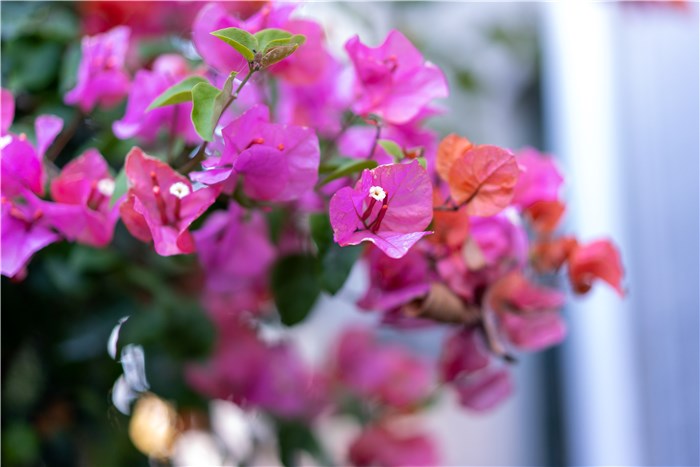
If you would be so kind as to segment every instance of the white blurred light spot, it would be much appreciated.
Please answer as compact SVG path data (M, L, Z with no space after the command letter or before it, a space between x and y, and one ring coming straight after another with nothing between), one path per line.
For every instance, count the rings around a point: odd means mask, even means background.
M112 359L116 360L117 350L117 345L120 331L121 327L126 320L128 320L129 316L125 316L120 319L118 323L113 329L108 340L107 347L108 352Z

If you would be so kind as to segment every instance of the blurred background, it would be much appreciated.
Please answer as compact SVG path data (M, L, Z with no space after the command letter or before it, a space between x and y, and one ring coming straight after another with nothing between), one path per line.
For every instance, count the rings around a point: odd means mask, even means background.
M514 148L532 145L558 157L566 177L566 197L570 205L565 229L587 240L609 235L621 248L629 294L624 302L603 286L566 309L570 335L564 345L543 353L521 356L515 369L516 395L490 414L473 414L457 408L449 393L438 401L426 420L450 465L700 465L700 328L699 85L699 4L682 2L568 3L515 3L371 2L305 4L297 13L319 19L339 56L346 39L357 33L369 44L378 45L391 28L401 29L448 77L452 96L442 104L447 111L432 122L441 133L458 132L474 141ZM94 465L94 459L115 459L114 465L134 465L147 462L129 443L125 418L111 406L110 389L122 370L105 352L109 332L121 316L138 313L139 303L123 291L147 287L149 274L174 275L190 264L186 257L172 261L145 254L141 267L123 264L115 252L52 245L34 259L28 279L18 285L2 278L2 460L5 465ZM79 15L88 9L111 8L109 3L2 2L2 85L18 94L19 114L52 112L71 119L71 110L47 96L70 89L80 31ZM376 317L356 310L353 303L364 292L366 277L358 266L344 290L333 299L321 299L310 321L292 331L307 358L317 361L338 331L352 321L376 322ZM183 342L181 329L202 326L202 337L212 330L192 316L171 310L167 324L156 320L145 326L169 353L182 357L207 351L207 342ZM159 357L157 349L148 349L148 377L161 396L194 401L169 359ZM440 332L402 333L386 330L387 337L401 340L425 355L435 356L439 350ZM97 144L107 157L124 155L123 144L107 133L83 143ZM344 438L342 426L327 430L330 445ZM122 232L116 236L117 250L135 248ZM145 7L141 2L133 2L134 16ZM153 49L169 46L154 40Z

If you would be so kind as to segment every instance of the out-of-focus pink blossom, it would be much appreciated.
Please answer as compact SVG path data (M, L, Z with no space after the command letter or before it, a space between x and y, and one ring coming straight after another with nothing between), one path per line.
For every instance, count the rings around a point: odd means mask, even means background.
M379 344L369 330L358 328L352 328L344 331L338 340L337 347L332 365L336 379L359 397L374 399L383 404L402 409L409 409L428 397L432 388L432 373L429 364L399 347Z
M406 255L399 259L390 258L377 248L371 248L366 258L369 268L369 287L364 297L358 301L358 305L364 309L388 311L401 306L416 298L425 295L430 289L430 277L428 261L423 253L415 250L409 251Z
M509 397L513 391L513 385L509 371L505 368L489 367L457 380L452 384L458 394L460 404L475 411L483 412L493 409Z
M83 112L91 112L97 105L106 108L116 105L129 91L129 77L124 69L124 65L129 44L130 28L123 26L118 26L107 32L93 36L84 37L81 44L82 58L79 66L76 86L65 95L65 103L73 105L78 105Z
M289 418L311 418L324 408L325 384L323 379L308 368L291 346L287 343L268 344L261 340L253 329L234 320L225 327L220 328L222 332L213 355L205 365L189 365L186 369L186 378L190 385L200 392L210 397L232 400L241 405L259 407L279 416Z
M120 207L120 214L128 230L137 238L143 241L153 240L156 252L164 256L191 253L195 251L194 241L188 229L192 222L202 214L214 201L219 191L211 188L203 188L195 191L189 180L176 172L168 165L155 158L145 155L140 148L134 147L126 157L125 170L130 186L126 200Z
M53 226L61 232L67 239L93 246L102 247L110 243L119 212L117 203L110 208L110 199L114 190L114 180L109 171L108 165L100 153L94 149L90 149L64 167L60 175L51 182L51 195L55 203L44 203L44 208Z
M15 107L14 98L11 92L4 88L0 88L0 136L4 136L8 132L9 128L13 121L14 117Z
M390 123L399 124L406 123L420 113L433 99L447 97L448 93L447 83L443 72L430 62L426 62L421 54L404 35L393 29L380 47L372 48L361 43L358 36L353 37L346 43L345 47L354 65L357 78L356 93L357 99L352 110L361 115L375 114Z
M372 242L391 258L403 257L415 243L430 232L424 231L432 219L432 185L426 170L416 161L406 164L392 164L379 166L371 170L364 170L360 179L354 188L346 187L338 191L332 198L330 204L330 218L334 233L334 240L342 246L359 244L364 241Z
M230 203L227 211L217 211L210 215L203 227L194 233L194 237L199 259L205 273L206 285L205 299L209 309L216 317L231 316L241 312L257 313L262 307L261 300L267 296L267 277L270 266L275 256L275 251L267 236L267 227L264 219L259 212L247 213L235 203Z
M415 427L403 426L391 421L385 421L365 427L358 437L352 441L347 458L354 466L378 466L391 467L414 466L432 466L441 465L437 449L431 438L424 434L416 432Z
M527 148L520 151L516 156L518 164L521 170L515 189L512 204L523 210L537 201L557 201L559 198L559 192L563 182L563 178L552 157L541 154L536 150L531 148Z
M351 96L347 90L348 84L346 74L340 64L334 60L330 61L324 72L317 80L311 83L293 84L280 81L279 102L276 109L280 122L314 128L318 134L328 137L333 137L341 131L343 112L349 107ZM280 65L285 64L287 60L283 60Z
M270 123L268 107L260 105L253 107L222 130L225 147L223 156L205 162L206 171L192 174L192 179L211 185L225 182L235 175L240 176L245 194L253 199L265 201L290 201L298 198L313 188L318 178L318 168L320 161L320 152L318 139L311 128Z
M501 272L523 267L527 259L528 238L524 230L521 226L515 224L506 216L499 215L490 217L470 217L470 238L474 241L483 260L482 267L493 268Z
M184 78L189 72L185 59L177 55L162 55L154 63L152 70L141 70L136 73L127 102L126 112L123 118L113 123L113 131L118 138L125 139L137 136L146 141L154 140L160 129L167 129L170 138L181 136L188 142L194 142L198 140L190 118L192 103L188 102L147 110L150 104L164 91Z
M558 311L544 310L538 313L522 314L506 313L500 316L501 326L510 342L520 349L531 351L535 351L547 348L562 342L566 336L566 324Z
M442 380L448 382L456 381L459 377L473 373L482 369L488 366L490 359L484 344L483 338L477 329L473 327L465 327L450 335L444 343L438 366Z

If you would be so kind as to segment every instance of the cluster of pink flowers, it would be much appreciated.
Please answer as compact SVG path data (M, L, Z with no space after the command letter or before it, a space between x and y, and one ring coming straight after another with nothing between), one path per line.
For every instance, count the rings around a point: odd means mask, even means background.
M12 95L2 90L2 275L21 280L34 253L60 239L107 248L119 218L134 238L151 244L159 255L196 254L203 272L202 303L219 330L217 344L209 361L188 366L186 379L202 394L265 410L279 417L310 420L332 407L345 411L344 400L353 399L374 403L370 421L349 449L349 460L359 465L436 464L436 448L424 434L402 430L396 414L415 412L443 384L457 391L461 405L479 412L494 407L513 391L507 368L515 350L540 350L561 342L567 330L559 312L566 295L549 285L565 268L573 293L585 293L600 279L622 294L622 268L618 252L608 239L581 244L572 236L556 233L566 206L561 197L562 176L553 159L531 148L518 151L474 143L454 134L442 139L422 125L436 111L434 99L448 97L447 78L398 31L391 31L381 45L372 48L354 36L345 45L346 63L329 53L320 24L293 16L293 5L265 5L245 20L218 3L202 7L192 25L192 40L204 63L194 68L180 55L164 55L135 71L127 57L135 37L125 25L83 39L77 85L65 95L65 102L87 113L126 101L125 115L111 127L118 139L136 138L144 148L155 148L163 135L197 147L193 158L162 160L135 146L124 158L121 192L107 163L96 149L89 149L49 178L44 154L63 127L59 118L44 115L36 119L36 143L8 131L14 112ZM382 324L402 328L441 326L449 330L437 365L420 359L401 347L383 345L370 330L352 329L343 333L324 368L311 369L289 343L264 340L258 323L274 314L270 276L276 262L294 255L321 255L311 242L307 219L311 213L327 213L336 246L362 245L370 284L357 306L378 313ZM171 87L193 76L220 88L232 71L238 72L236 92L215 118L212 141L204 144L195 129L192 96L151 110L154 101ZM286 58L260 71L235 48L210 33L229 27L255 34L271 28L305 36L305 42ZM283 226L273 237L264 219L278 207L285 211ZM275 81L276 97L271 96L268 80ZM250 69L251 81L241 78ZM48 182L50 200L44 197Z

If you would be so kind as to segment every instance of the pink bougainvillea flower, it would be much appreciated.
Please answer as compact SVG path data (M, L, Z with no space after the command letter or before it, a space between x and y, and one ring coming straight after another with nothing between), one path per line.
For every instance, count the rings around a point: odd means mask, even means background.
M566 205L562 202L556 200L552 201L543 200L536 201L528 206L523 213L530 222L534 230L539 234L550 234L556 230L561 220L566 209Z
M0 225L2 236L2 274L10 277L23 278L28 261L34 253L61 238L52 230L44 205L49 204L42 201L36 196L44 193L45 174L42 161L45 151L61 130L63 124L60 118L48 115L42 115L35 120L35 128L38 145L33 145L23 133L19 135L7 134L0 138L0 178L2 182L0 189L2 197L2 221Z
M433 99L447 97L448 93L447 81L441 70L431 63L426 61L420 53L404 35L393 29L380 47L372 48L361 43L358 36L353 37L346 43L345 47L353 63L357 78L356 83L356 102L353 107L354 111L361 115L376 114L385 121L397 124L408 122L421 112Z
M390 258L377 248L371 248L367 256L367 260L369 267L369 287L364 297L357 302L360 307L366 309L388 311L401 306L416 298L426 295L430 288L430 280L428 260L422 252L412 250L400 259Z
M349 448L348 459L353 465L365 467L372 466L398 467L407 466L433 466L440 465L440 460L437 448L430 437L416 431L414 426L399 426L398 421L391 421L387 420L365 427L358 437L353 440Z
M96 247L107 246L111 241L114 227L118 218L119 205L109 206L114 187L114 180L109 171L108 165L100 153L94 149L90 149L64 167L60 175L51 182L51 195L55 203L44 203L44 208L52 225L68 239Z
M89 112L97 106L107 108L116 105L129 91L129 77L124 68L124 64L129 43L130 29L124 26L118 26L107 32L93 36L84 37L81 44L82 58L79 66L76 86L65 95L65 103L73 105L78 105L83 112Z
M413 118L402 124L383 123L380 129L380 138L393 141L403 150L405 157L411 159L422 155L427 163L427 170L432 174L434 170L438 138L437 133L425 127L424 123L425 119L438 113L431 108L425 108ZM359 158L371 158L382 164L394 163L394 157L388 153L379 145L375 146L377 129L374 125L367 126L355 126L346 130L339 140L338 145L340 153L347 156Z
M482 412L490 410L497 406L511 395L513 391L513 384L508 370L504 368L494 367L489 367L457 380L452 383L459 396L459 401L461 405L475 411Z
M120 207L120 214L128 230L137 238L143 241L153 240L156 252L164 256L191 253L195 251L194 241L188 229L192 222L202 214L215 200L218 194L217 189L203 188L195 191L189 180L158 159L145 155L140 148L134 147L127 156L125 164L126 175L130 185L126 200Z
M261 340L253 328L232 320L223 327L212 356L204 365L189 365L186 369L186 379L193 388L209 397L232 400L238 404L245 406L250 405L264 409L278 416L288 418L311 418L325 407L325 381L305 365L301 357L288 342L269 344Z
M332 198L330 204L330 218L334 233L334 240L342 246L359 244L364 241L372 242L387 255L393 258L401 258L422 237L431 233L423 230L429 225L432 218L432 185L425 169L416 161L406 164L392 164L379 166L371 170L364 170L360 179L354 188L346 187L338 191Z
M4 136L8 132L9 128L13 121L14 118L15 106L13 94L8 90L3 87L0 91L0 136Z
M522 210L538 201L558 201L560 189L563 182L563 178L552 157L541 154L536 150L531 148L526 148L517 153L516 158L521 170L511 203Z
M465 327L452 334L444 343L438 366L442 380L448 382L452 382L466 374L471 374L488 366L490 359L485 347L482 337L477 328L471 327Z
M598 240L575 248L570 254L568 264L570 281L575 292L581 294L588 292L591 288L594 281L598 279L608 283L620 296L624 296L624 291L621 284L624 273L619 252L610 240Z
M332 366L336 379L359 397L374 399L383 404L400 409L410 409L428 397L432 389L432 375L430 367L427 363L402 348L378 343L370 330L358 328L346 329L339 338Z
M442 179L447 182L449 179L450 171L455 162L462 157L466 152L475 146L467 139L455 134L450 134L441 140L438 148L436 166L437 172Z
M1 256L0 267L2 275L21 279L25 274L25 268L33 254L50 244L59 240L59 235L52 230L41 207L41 201L28 190L24 190L23 194L16 193L14 201L2 195L1 249Z
M31 143L24 134L17 135L9 134L4 136L0 142L2 171L2 193L6 196L15 196L22 188L26 188L38 195L43 195L46 178L44 173L42 160L46 151L63 127L63 121L58 117L50 115L40 115L35 122L35 130L37 142L36 146Z
M188 102L147 110L150 104L163 92L171 86L182 80L189 72L186 60L178 55L169 54L160 56L154 63L152 70L141 70L136 73L127 102L126 113L122 119L114 122L113 127L114 134L119 138L125 139L137 136L146 141L152 141L157 135L159 130L165 129L170 133L168 137L183 136L187 142L194 142L198 140L190 118L192 103Z
M215 184L227 181L234 175L240 176L245 194L254 199L264 201L290 201L298 198L313 188L318 178L318 168L320 161L320 152L318 139L311 128L269 123L269 111L266 106L258 105L253 107L222 130L225 147L222 157L207 164L209 170L191 175L193 179L208 184Z
M320 136L333 137L341 132L342 114L349 106L351 96L346 90L348 86L346 76L340 63L332 60L317 80L311 83L293 84L280 81L279 102L277 108L277 114L281 123L313 127ZM280 65L284 64L288 60L283 60Z

